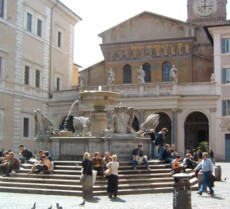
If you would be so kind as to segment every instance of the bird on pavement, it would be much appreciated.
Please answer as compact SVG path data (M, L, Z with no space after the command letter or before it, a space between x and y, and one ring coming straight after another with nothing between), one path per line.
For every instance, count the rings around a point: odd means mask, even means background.
M34 206L30 209L36 209L36 201L33 205Z
M52 209L52 204L51 206L47 209Z
M63 209L63 207L58 204L60 203L56 203L56 208L59 209Z

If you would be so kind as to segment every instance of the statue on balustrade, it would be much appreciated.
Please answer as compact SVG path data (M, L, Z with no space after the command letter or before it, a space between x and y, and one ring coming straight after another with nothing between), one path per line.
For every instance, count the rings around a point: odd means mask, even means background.
M111 67L109 71L107 71L108 73L108 85L113 85L115 80L115 74L112 69Z
M175 65L173 65L170 71L170 77L171 81L175 82L176 84L178 82L177 77L177 67L176 69Z
M145 83L145 79L146 75L145 71L144 71L142 66L140 66L137 70L137 79L139 84L144 84Z

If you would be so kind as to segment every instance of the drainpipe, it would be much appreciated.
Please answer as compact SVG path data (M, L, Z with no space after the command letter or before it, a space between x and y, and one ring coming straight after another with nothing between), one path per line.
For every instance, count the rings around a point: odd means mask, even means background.
M52 33L53 25L52 27L53 19L53 12L54 8L58 5L59 1L60 0L56 0L55 6L54 4L51 9L50 25L50 38L49 53L49 98L52 98L51 85L51 74L52 76L51 68L52 48Z

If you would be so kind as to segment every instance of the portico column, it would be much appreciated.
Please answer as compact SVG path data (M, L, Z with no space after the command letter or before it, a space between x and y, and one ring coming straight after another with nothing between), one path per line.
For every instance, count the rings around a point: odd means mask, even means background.
M181 111L180 109L172 109L172 143L176 145L177 145L177 113Z

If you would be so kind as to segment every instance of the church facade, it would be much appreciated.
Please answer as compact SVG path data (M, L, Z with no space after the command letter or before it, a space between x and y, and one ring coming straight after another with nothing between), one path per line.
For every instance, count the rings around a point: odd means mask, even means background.
M198 147L200 142L206 141L213 150L217 159L230 160L228 152L229 143L229 102L230 96L228 92L230 87L227 82L223 83L223 76L229 78L229 54L228 48L224 55L222 64L215 64L220 58L222 45L218 44L224 36L227 48L229 43L229 33L219 31L219 40L215 32L220 27L226 27L230 23L226 19L226 0L193 1L187 0L187 21L185 22L146 11L139 14L99 34L102 40L101 48L105 60L79 72L81 80L78 91L97 90L99 85L104 90L112 90L120 93L120 105L134 107L135 113L133 127L136 131L150 113L156 113L160 114L160 122L157 128L157 132L164 127L168 128L169 132L166 138L166 142L176 144L178 151L182 154L191 149ZM71 98L66 92L57 92L57 96L51 106L52 112L51 118L56 118L56 126L60 127L67 112L57 97ZM141 66L145 72L144 83L138 83L138 70ZM113 84L108 83L108 73L111 68L115 76ZM171 79L170 72L174 65L176 69L176 81ZM90 115L90 110L85 109L80 112L75 108L75 114Z

